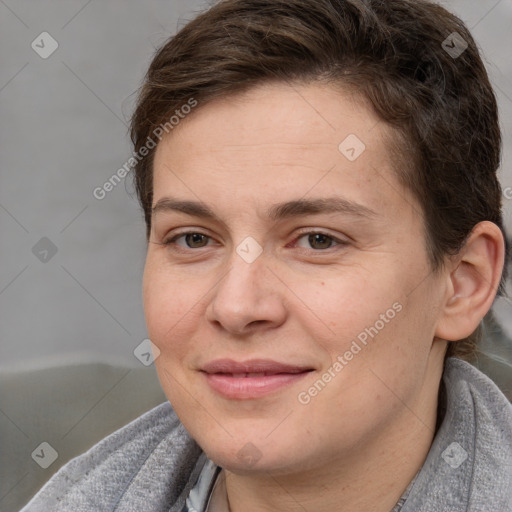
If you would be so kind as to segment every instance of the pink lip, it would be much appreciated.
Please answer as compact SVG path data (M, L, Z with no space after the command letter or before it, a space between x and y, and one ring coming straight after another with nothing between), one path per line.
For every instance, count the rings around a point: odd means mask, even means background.
M242 362L238 362L228 359L219 359L211 362L203 366L202 370L209 385L213 390L227 398L240 400L258 398L299 380L313 370L309 367L290 365L270 360L258 359Z

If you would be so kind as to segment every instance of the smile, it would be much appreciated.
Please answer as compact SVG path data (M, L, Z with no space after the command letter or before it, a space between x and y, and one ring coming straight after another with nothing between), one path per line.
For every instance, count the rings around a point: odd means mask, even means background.
M241 363L225 359L211 362L203 367L202 371L207 383L212 390L225 398L236 400L246 400L262 397L297 382L314 370L308 367L289 365L269 360L254 360Z

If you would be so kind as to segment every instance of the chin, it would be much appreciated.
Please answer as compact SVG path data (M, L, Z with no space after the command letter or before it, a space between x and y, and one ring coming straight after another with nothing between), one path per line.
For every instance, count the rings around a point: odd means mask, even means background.
M201 435L194 437L205 453L214 463L231 472L238 474L245 474L270 473L276 474L293 472L293 468L301 467L304 462L302 460L306 455L303 449L299 449L300 443L295 442L288 435L286 439L276 435L274 439L266 438L267 434L262 434L263 428L248 427L241 436L240 432L244 428L240 425L238 429L239 434L231 437L223 429L219 428L222 432L210 430L210 434L207 439ZM263 430L269 433L275 426L275 422L270 428ZM296 458L300 454L300 461Z
M227 470L233 473L241 475L254 475L260 473L264 474L273 473L287 473L292 467L291 461L288 461L285 454L281 454L274 452L270 454L266 450L262 451L257 446L249 442L238 450L229 451L214 449L206 453L209 458L218 465Z

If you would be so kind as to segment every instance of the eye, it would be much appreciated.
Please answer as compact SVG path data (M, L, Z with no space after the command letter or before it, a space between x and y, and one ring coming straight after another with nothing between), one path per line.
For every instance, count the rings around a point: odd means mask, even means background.
M176 245L183 248L194 249L206 247L208 245L208 241L211 238L203 233L190 231L188 232L180 233L164 241L164 245ZM185 245L176 242L181 239L184 239Z
M347 243L325 233L319 232L309 232L304 234L297 239L297 246L304 248L312 248L316 250L322 250L329 249L336 245L347 245ZM309 247L300 244L300 240L305 240Z
M323 232L315 231L311 232L304 233L298 237L294 243L295 246L305 249L312 249L316 251L324 251L332 248L336 246L345 246L349 244L342 240L336 238ZM172 236L164 241L162 245L171 246L185 250L190 249L198 249L207 247L212 240L209 236L203 233L194 231L187 231Z

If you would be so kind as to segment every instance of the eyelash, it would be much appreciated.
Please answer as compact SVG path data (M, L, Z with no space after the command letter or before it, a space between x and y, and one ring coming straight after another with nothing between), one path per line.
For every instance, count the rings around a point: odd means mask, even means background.
M294 242L298 241L302 238L309 235L322 235L333 241L337 245L322 249L308 249L316 253L325 252L336 247L340 247L347 246L349 242L341 240L322 231L313 230L311 231L305 231L298 234L298 236ZM170 238L163 241L161 245L170 247L170 246L174 245L178 248L177 250L185 251L203 249L209 246L207 246L196 248L186 247L186 248L176 245L176 240L185 236L195 234L201 235L211 240L211 237L199 231L194 231L186 231L176 234ZM298 249L309 250L303 248Z

